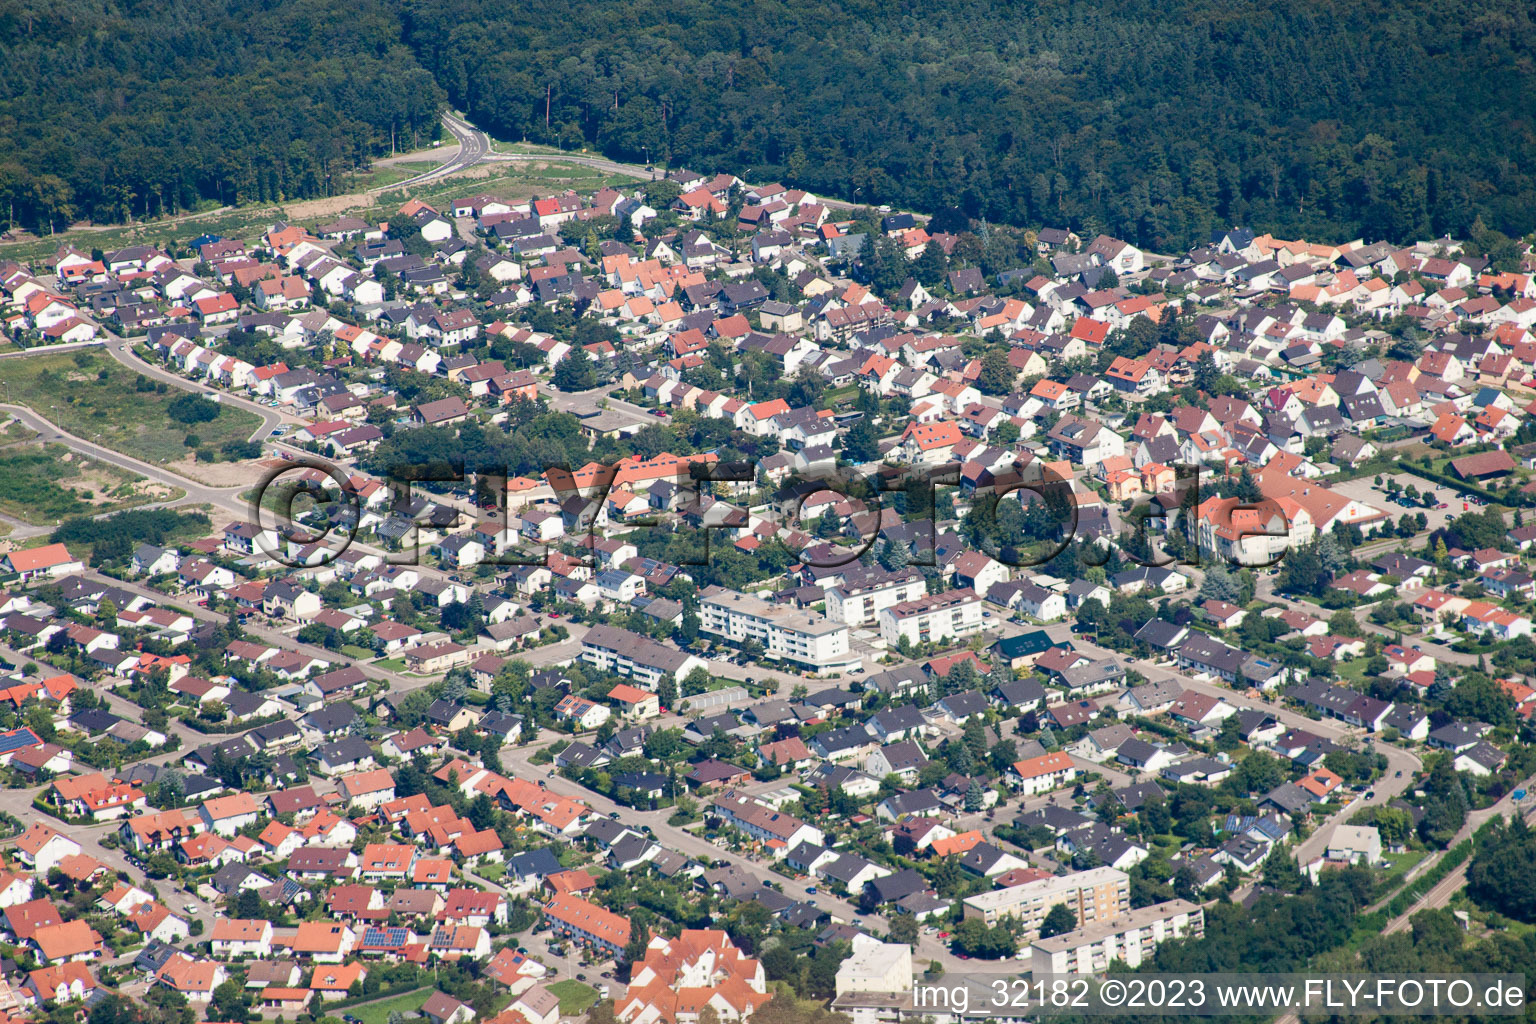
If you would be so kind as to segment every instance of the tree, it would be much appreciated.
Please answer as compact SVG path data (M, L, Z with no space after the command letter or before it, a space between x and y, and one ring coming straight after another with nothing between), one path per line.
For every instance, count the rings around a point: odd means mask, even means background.
M966 812L974 813L983 810L985 791L978 779L972 778L964 798L964 808Z
M913 945L917 942L920 929L917 919L912 914L896 913L889 920L889 938L891 942Z
M976 387L985 394L996 396L1005 395L1011 391L1019 373L1009 361L1007 351L999 346L988 349L982 356L980 369L976 382Z
M211 421L217 418L220 410L218 405L200 394L188 392L179 395L168 402L165 408L166 413L172 420L189 426L198 423Z
M1373 820L1383 842L1388 845L1399 845L1407 842L1413 831L1412 818L1406 810L1395 807L1386 806L1375 808Z
M1329 632L1333 635L1343 637L1359 637L1363 635L1363 630L1353 612L1347 609L1341 609L1332 614L1328 620Z
M250 1003L244 985L232 979L224 982L215 989L208 1008L209 1016L223 1022L234 1022L234 1024L244 1024L252 1018Z
M1172 878L1172 890L1176 898L1191 901L1199 901L1201 888L1195 871L1186 857Z
M682 193L681 187L674 181L665 178L661 178L647 184L644 190L647 204L658 211L664 211L679 199Z
M1324 574L1323 561L1319 555L1317 541L1312 542L1289 550L1281 565L1278 581L1280 589L1287 592L1312 596L1320 595L1332 578Z
M233 917L247 920L256 919L262 916L262 902L258 893L252 889L246 888L241 890L236 898Z
M1522 817L1517 815L1511 822L1499 820L1477 845L1467 873L1469 896L1481 906L1524 923L1536 923L1536 873L1529 869L1536 856L1536 838Z
M923 251L913 263L913 274L925 287L934 288L942 284L949 268L948 259L942 247L936 243L930 243L925 246Z
M1455 718L1478 720L1497 727L1508 727L1514 725L1516 716L1513 700L1499 685L1485 675L1473 674L1461 679L1444 699L1444 709Z
M877 432L869 417L865 416L852 425L843 439L843 452L847 462L859 464L877 461L880 457Z
M1040 928L1040 938L1048 938L1074 930L1078 925L1077 915L1064 903L1057 903L1051 907L1042 922Z
M1448 846L1465 821L1468 810L1468 802L1465 788L1451 757L1441 756L1424 782L1426 796L1423 816L1419 822L1419 834L1424 841L1440 848Z
M597 386L597 377L592 361L583 350L576 348L569 351L556 367L552 379L554 386L564 392L580 392L589 390Z
M1294 893L1301 891L1307 884L1295 859L1287 850L1281 847L1276 847L1265 860L1263 866L1263 878L1266 883L1283 892Z
M1260 751L1254 751L1240 761L1229 778L1232 792L1243 796L1266 793L1286 781L1285 768L1276 757Z
M979 918L967 918L954 928L951 934L951 940L955 950L980 959L1002 959L1012 955L1016 949L1016 938L1003 927L989 927Z
M650 940L650 932L646 924L632 919L631 936L622 951L622 957L625 962L631 964L637 963L644 959Z
M1241 592L1237 581L1222 563L1213 561L1204 567L1204 576L1199 591L1200 601L1216 600L1236 604L1241 600Z
M1138 813L1146 832L1152 835L1160 835L1168 833L1172 825L1172 814L1167 801L1161 797L1154 797L1143 804Z

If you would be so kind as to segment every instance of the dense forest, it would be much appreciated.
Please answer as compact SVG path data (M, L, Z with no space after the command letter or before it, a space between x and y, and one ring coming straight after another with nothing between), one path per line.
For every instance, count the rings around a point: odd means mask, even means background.
M1306 0L1115 0L1099 5L1059 0L941 0L916 6L888 0L637 0L628 4L502 3L494 0L403 0L408 43L457 105L494 133L568 146L594 143L613 156L784 181L836 197L938 210L1026 226L1050 224L1110 232L1157 249L1173 249L1233 223L1318 238L1408 239L1468 230L1477 219L1515 236L1531 231L1536 199L1536 145L1528 99L1536 79L1531 11L1521 0L1478 0L1454 6L1422 0L1319 4Z
M1410 240L1484 225L1518 237L1536 228L1536 138L1528 99L1536 82L1536 29L1522 0L1476 0L1460 5L1383 0L1328 5L1302 0L1113 0L1103 5L1054 0L940 0L915 7L890 0L637 0L629 4L501 3L494 0L218 0L202 5L125 0L0 0L0 213L42 230L77 216L114 220L177 211L200 199L236 202L323 195L372 156L431 137L444 97L499 136L596 147L615 157L784 181L844 199L937 211L945 229L973 220L1107 231L1156 249L1174 250L1232 223L1312 238Z
M391 139L407 149L436 138L443 94L401 41L402 24L382 0L168 0L60 0L42 5L25 0L0 0L0 217L44 232L78 218L117 221L176 212L203 200L233 203L324 195L339 189L344 174L391 150Z

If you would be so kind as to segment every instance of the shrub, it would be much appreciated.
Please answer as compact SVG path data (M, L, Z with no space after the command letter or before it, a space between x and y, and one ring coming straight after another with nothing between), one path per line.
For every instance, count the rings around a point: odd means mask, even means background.
M167 414L175 421L188 425L215 420L219 413L219 406L202 395L190 393L185 393L170 400L166 407Z

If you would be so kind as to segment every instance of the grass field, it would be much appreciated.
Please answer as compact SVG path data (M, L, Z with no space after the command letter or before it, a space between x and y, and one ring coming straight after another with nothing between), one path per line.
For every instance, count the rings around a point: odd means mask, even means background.
M423 988L416 991L375 1002L356 1005L345 1011L360 1019L365 1024L387 1024L390 1014L398 1012L409 1016L415 1014L432 994L433 988Z
M412 160L379 167L369 172L356 176L347 183L348 189L360 191L388 186L424 173L439 165L441 161L427 160L416 161Z
M152 463L165 464L186 458L190 451L184 440L194 433L202 445L217 449L227 441L246 441L262 422L257 415L222 404L216 419L190 427L173 421L165 411L170 401L186 392L174 387L162 394L135 391L135 373L107 355L86 351L7 360L0 364L0 399L29 407L66 431L103 446Z
M158 485L145 486L148 482L140 475L84 457L61 444L22 444L0 446L0 457L7 471L0 475L0 511L34 525L53 523L67 516L103 514L129 508L152 501L173 499L181 495Z
M550 992L559 997L559 1012L563 1017L583 1013L597 1001L598 994L595 988L572 979L566 979L546 986Z

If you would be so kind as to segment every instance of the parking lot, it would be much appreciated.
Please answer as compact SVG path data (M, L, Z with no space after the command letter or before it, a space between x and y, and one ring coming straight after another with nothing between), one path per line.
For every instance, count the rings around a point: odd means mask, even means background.
M1387 498L1386 494L1374 484L1374 476L1367 476L1327 486L1349 497L1385 510L1394 524L1405 513L1425 513L1430 531L1440 529L1462 511L1462 498L1445 485L1438 485L1408 473L1400 473L1382 477L1384 486L1389 479L1394 480L1405 490L1411 484L1420 494L1431 490L1435 496L1435 504L1445 503L1445 509L1407 506Z

